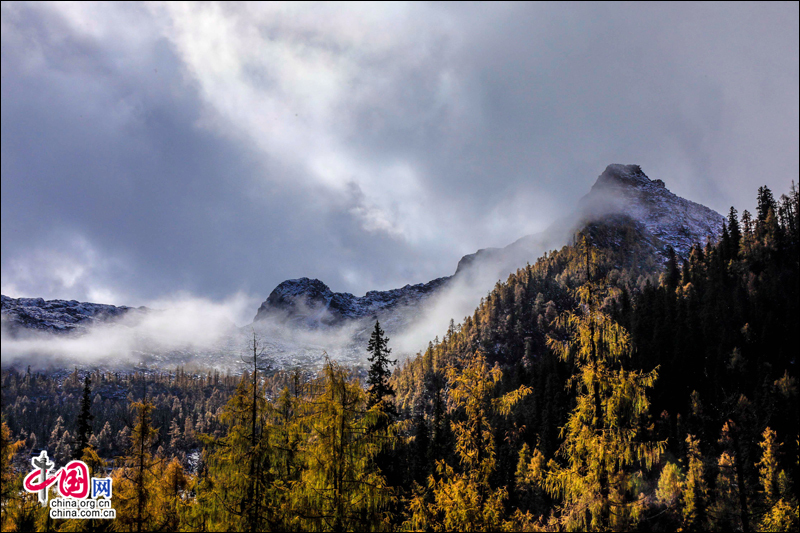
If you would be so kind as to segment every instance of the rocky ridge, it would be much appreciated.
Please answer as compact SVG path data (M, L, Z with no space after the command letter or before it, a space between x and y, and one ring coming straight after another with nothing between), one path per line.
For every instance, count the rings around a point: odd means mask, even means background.
M605 216L625 215L642 224L660 245L657 251L663 255L667 246L672 247L680 258L688 258L691 247L696 243L704 244L708 239L714 241L720 237L724 217L710 208L680 197L668 190L661 179L650 180L638 165L626 165L612 164L600 175L590 192L579 201L580 225L600 219Z
M552 225L540 234L526 236L503 248L486 248L462 257L453 276L443 277L424 284L410 285L389 291L371 291L359 298L347 293L336 293L320 280L303 278L281 282L260 307L255 322L280 314L296 323L314 327L320 325L340 325L348 320L358 320L368 317L383 319L387 312L418 306L454 281L469 279L469 284L488 284L484 290L490 289L492 284L528 262L533 263L544 251L562 246L578 230L589 224L606 221L616 225L622 220L632 221L649 248L664 261L670 246L680 258L687 259L692 245L719 238L724 217L710 208L680 197L668 190L662 180L648 178L638 165L611 164L599 176L589 193L580 200L576 212ZM408 321L394 320L399 326Z
M12 298L2 294L0 307L3 328L12 334L24 330L36 330L57 333L82 333L89 327L98 323L116 320L132 312L143 312L145 308L136 308L84 302L79 302L75 300L45 300L41 298Z
M407 285L401 288L384 291L369 291L361 298L349 293L336 293L320 280L303 277L282 282L271 293L267 299L258 309L254 322L270 318L289 319L310 327L321 325L332 326L339 325L348 320L356 320L364 318L374 318L399 308L417 306L445 285L450 278L442 277L423 284Z

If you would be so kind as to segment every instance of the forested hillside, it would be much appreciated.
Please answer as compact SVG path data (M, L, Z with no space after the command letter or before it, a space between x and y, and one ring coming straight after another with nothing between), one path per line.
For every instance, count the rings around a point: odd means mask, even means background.
M464 414L447 403L451 369L467 367L476 357L485 357L504 370L501 393L529 385L531 392L509 416L491 420L498 461L491 484L515 489L509 494L508 507L531 513L539 527L591 529L673 529L677 527L748 530L797 523L797 487L789 480L798 478L797 338L798 310L798 190L776 201L767 187L760 188L756 216L731 209L720 243L695 246L686 262L670 255L664 268L657 265L632 221L617 217L593 224L576 236L576 245L565 247L520 270L494 289L473 314L394 375L399 405L415 420L415 432L428 442L429 465L416 476L422 484L439 457L455 465L450 427ZM659 445L658 460L649 466L642 456L626 466L623 457L584 458L569 441L575 416L585 407L581 391L591 393L600 408L581 418L584 430L619 432L618 421L606 428L600 423L617 409L627 415L631 439ZM571 480L588 515L575 523L568 488L557 485L554 472L569 464L584 475L605 470L606 485L592 495L583 483ZM645 396L623 410L618 402L635 400L637 387L603 383L612 372L637 372L653 378ZM590 378L579 354L588 346L597 353ZM605 350L615 361L608 369L598 361L609 330L615 339ZM596 443L586 434L582 454L591 454L594 445L613 449L613 442ZM610 479L623 473L634 475L626 486L612 487ZM592 333L577 327L580 320L599 321Z
M2 529L159 531L388 530L430 531L495 530L644 530L797 531L800 478L797 343L800 268L798 192L795 187L777 201L766 187L759 188L756 214L731 210L719 243L698 243L684 261L668 250L665 258L655 253L638 222L624 216L607 217L584 228L570 245L548 254L497 284L473 313L391 373L390 346L377 323L369 347L372 365L365 385L349 370L329 361L319 375L271 371L253 336L247 373L238 377L209 374L73 374L61 381L30 373L2 373ZM21 477L30 470L30 452L45 448L58 463L81 457L95 472L113 472L115 522L51 520L34 495L21 491Z

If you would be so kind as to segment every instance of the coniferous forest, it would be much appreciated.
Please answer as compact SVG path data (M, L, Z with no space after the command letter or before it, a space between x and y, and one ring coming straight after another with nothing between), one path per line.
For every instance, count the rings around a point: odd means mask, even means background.
M365 377L328 359L320 373L273 370L255 333L248 346L247 371L240 375L190 371L123 373L74 371L61 379L33 370L3 370L1 439L2 531L703 531L798 531L800 491L800 413L798 409L797 326L800 322L800 210L795 186L778 200L766 186L759 189L755 214L731 208L719 242L697 243L685 259L670 250L656 256L637 222L619 215L592 222L574 236L572 244L549 253L498 283L471 315L452 325L415 357L396 364L387 336L377 322L365 350L371 367ZM21 486L32 457L45 448L58 465L81 458L94 473L112 478L115 520L56 520Z

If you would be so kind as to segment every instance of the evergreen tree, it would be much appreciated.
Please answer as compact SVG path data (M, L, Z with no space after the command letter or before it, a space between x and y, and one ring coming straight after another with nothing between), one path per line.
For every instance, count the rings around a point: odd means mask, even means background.
M797 246L800 239L800 194L793 180L790 190L789 195L781 195L781 201L778 208L778 212L782 227L783 227L790 245Z
M23 445L22 441L13 442L11 436L10 428L3 421L0 425L0 531L6 531L6 524L8 520L9 511L13 506L12 501L19 489L15 482L17 477L12 466L12 461L19 448Z
M367 350L370 355L368 359L371 364L367 380L369 398L368 403L369 408L380 404L382 410L391 416L396 414L393 403L391 399L395 393L394 389L389 382L391 375L390 365L395 365L397 361L388 359L392 349L388 347L388 339L377 320L369 341Z
M294 485L292 498L295 511L295 529L320 531L346 531L385 528L388 523L387 509L393 499L391 491L382 475L375 468L373 459L391 437L388 429L375 430L378 417L385 416L376 406L367 410L367 395L356 381L348 380L346 370L327 359L321 384L322 393L312 400L313 412L307 418L309 432L303 452L305 467L298 483Z
M182 446L182 436L179 424L178 424L177 420L173 419L170 424L170 427L168 432L169 442L169 446L170 450L174 453L178 451Z
M728 420L723 426L719 442L725 449L718 462L719 470L717 485L717 516L738 514L738 521L741 525L741 529L746 532L750 531L750 513L748 499L748 493L745 481L744 463L739 426L732 420ZM734 502L730 499L734 496L738 499Z
M488 481L497 466L493 428L490 422L492 413L508 415L515 404L532 391L524 386L499 398L492 399L494 390L503 375L498 366L491 367L482 352L478 352L461 371L453 366L448 369L448 380L450 384L450 410L463 411L465 420L450 422L456 437L456 452L462 471L458 472L443 460L437 461L438 480L430 476L428 486L434 501L427 502L424 493L418 488L410 503L411 516L405 525L415 530L432 528L441 531L481 531L496 530L503 526L504 502L507 496L506 488L493 489Z
M261 374L270 368L264 357L264 350L257 335L255 331L248 345L247 356L242 356L243 361L252 366L251 371L243 374L236 392L226 405L220 419L227 427L227 434L219 439L203 439L210 451L208 455L209 479L202 487L213 490L214 498L222 505L214 515L202 519L211 521L213 527L226 527L242 531L261 531L271 518L271 508L267 505L268 495L272 486L269 435L267 416L267 403Z
M65 465L72 456L73 447L72 444L73 440L68 430L65 430L55 447L54 454L54 458L57 464Z
M52 430L46 447L49 449L54 450L57 448L62 439L64 431L64 421L62 416L58 416L58 417Z
M704 469L703 458L699 448L699 442L694 435L689 434L686 439L687 450L686 455L687 465L687 474L683 494L683 523L686 530L692 531L705 530L707 525L708 488L704 476Z
M155 497L155 506L158 510L158 523L156 527L157 531L171 532L180 531L180 511L183 506L183 496L189 483L182 464L177 458L173 458L168 464L165 460L161 464L166 466L162 470Z
M674 291L678 285L680 276L680 272L677 261L677 257L674 250L671 246L667 246L667 258L668 256L665 275L665 285L669 291Z
M207 458L208 451L204 450L197 474L189 479L187 486L189 492L194 494L195 498L190 498L185 501L180 512L180 526L185 531L196 531L205 532L214 530L219 527L231 530L236 526L226 521L223 526L218 525L224 523L220 519L224 511L223 506L214 490L214 482L209 477Z
M665 507L664 512L666 516L665 524L671 529L677 530L681 523L681 519L679 508L682 495L683 477L679 467L675 463L669 462L663 468L658 481L656 492L656 500Z
M730 258L734 259L738 257L741 240L741 232L737 216L737 211L732 205L731 207L727 221L730 238Z
M92 403L91 396L91 380L89 374L87 373L84 380L84 384L81 402L80 406L81 408L77 421L76 445L72 454L73 459L80 459L83 455L92 433L92 427L91 422L94 418L90 411Z
M772 191L766 186L762 186L758 188L757 205L757 222L765 222L769 211L771 210L775 211L777 207Z
M530 509L539 517L547 512L546 506L545 479L547 462L545 456L537 446L531 454L529 446L526 442L520 451L515 476L517 497L521 499L522 507Z
M718 469L712 503L709 514L711 518L712 530L731 531L747 530L740 524L738 509L738 488L735 473L735 459L727 452L723 452L717 463Z
M762 491L762 506L763 512L759 527L763 531L797 531L800 521L800 505L791 490L789 478L784 470L780 469L779 459L781 444L777 438L777 433L767 426L763 434L763 440L759 444L763 451L762 458L757 464Z
M779 466L778 457L781 445L777 438L776 433L767 426L763 434L763 440L759 444L763 451L761 460L756 465L759 471L759 477L763 492L763 498L766 506L769 507L775 504L780 497L779 478Z
M69 519L57 530L67 532L80 532L87 531L92 532L113 531L117 530L115 522L107 520L81 519ZM87 465L89 472L89 477L107 477L105 473L105 468L107 464L97 453L96 448L89 445L84 448L84 454L79 458Z

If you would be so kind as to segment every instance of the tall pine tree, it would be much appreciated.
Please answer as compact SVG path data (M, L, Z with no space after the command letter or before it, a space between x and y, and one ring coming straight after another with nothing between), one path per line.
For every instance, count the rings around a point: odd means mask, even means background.
M76 445L73 451L73 459L79 460L84 454L84 450L88 444L92 431L91 421L95 418L90 412L91 404L91 380L89 374L86 374L84 381L83 393L81 401L81 410L77 420L77 426Z
M308 531L384 530L388 524L388 509L393 500L392 491L374 464L374 458L392 437L387 428L376 429L376 419L382 415L376 408L366 409L367 396L357 381L348 379L346 370L327 359L319 384L322 393L310 400L314 413L307 418L308 434L303 452L305 464L300 480L292 485L292 497L296 519L291 528Z
M495 398L495 391L502 377L502 372L499 367L490 365L482 352L478 352L464 368L449 367L447 374L450 389L449 410L463 414L464 420L450 422L456 438L455 451L461 467L461 472L443 460L437 461L437 472L439 479L429 476L428 485L433 501L427 501L421 488L417 486L414 495L409 502L410 518L403 526L413 530L460 531L489 531L512 525L504 522L504 501L507 497L507 490L503 488L493 489L489 481L496 468L496 459L494 429L490 422L493 415L509 415L513 406L532 391L529 387L523 386L500 397Z
M391 374L390 365L395 365L398 361L389 359L391 350L388 346L388 339L377 320L369 341L367 351L371 354L368 358L371 364L367 380L368 388L368 408L381 404L381 411L391 416L395 415L395 409L391 398L396 393L389 381Z
M267 504L272 486L272 478L269 436L270 426L267 419L268 409L262 374L268 371L270 366L264 355L264 348L254 330L253 336L247 347L247 355L242 356L242 361L251 367L252 373L245 372L234 394L222 411L219 421L228 426L227 434L220 439L203 438L206 444L209 475L203 490L213 489L214 499L222 505L206 518L215 527L224 527L244 531L261 531L273 517L274 508Z

